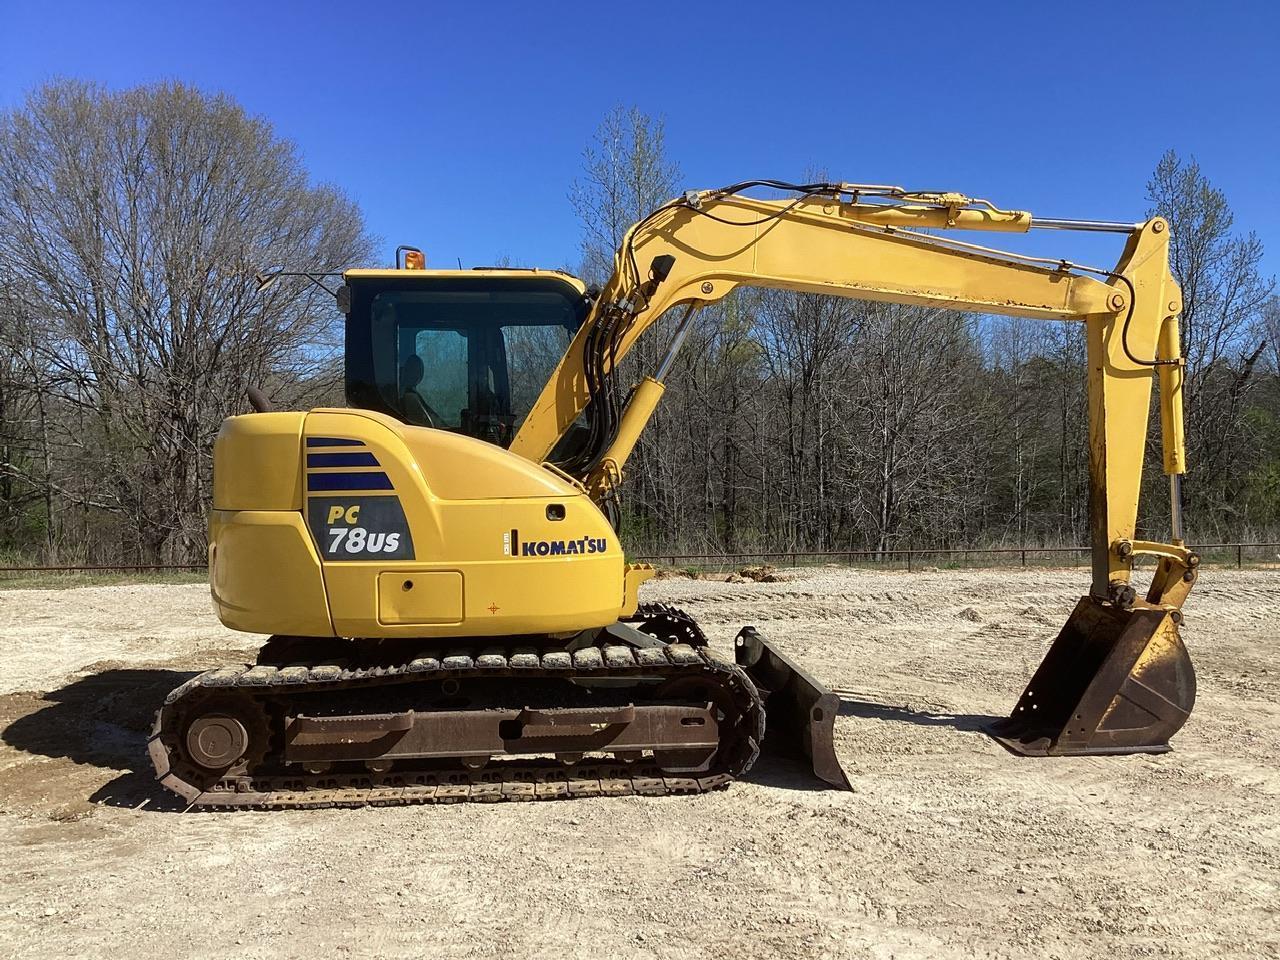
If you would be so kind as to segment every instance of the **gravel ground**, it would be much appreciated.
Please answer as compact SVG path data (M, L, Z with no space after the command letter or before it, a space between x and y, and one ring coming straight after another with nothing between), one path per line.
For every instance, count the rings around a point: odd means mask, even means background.
M203 956L811 958L1280 957L1280 667L1280 572L1207 571L1188 604L1185 637L1200 674L1199 703L1170 755L1033 760L1013 757L977 730L988 718L1007 712L1075 601L1083 570L873 572L833 569L800 572L773 584L667 580L647 584L646 598L678 603L697 617L722 652L740 625L753 622L843 695L836 744L856 789L851 793L815 790L778 762L761 764L748 780L703 798L597 799L551 803L212 814L177 813L152 781L143 743L152 712L165 692L197 670L248 659L258 640L220 628L201 585L0 591L0 835L6 863L0 897L0 956L137 958Z

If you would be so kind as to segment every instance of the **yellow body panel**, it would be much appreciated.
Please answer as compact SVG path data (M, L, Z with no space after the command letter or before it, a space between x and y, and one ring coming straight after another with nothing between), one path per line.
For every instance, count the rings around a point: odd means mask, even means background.
M235 469L214 470L213 505L215 510L297 510L301 508L303 495L302 475L297 466L304 415L294 412L256 414L251 417L235 418L235 430L222 429L214 444L214 462L235 463Z
M209 553L211 594L220 619L228 628L256 633L313 636L331 636L333 632L328 612L318 554L298 511L227 511L215 509L210 516Z
M463 574L459 571L434 571L419 573L382 572L378 576L378 622L388 625L427 624L460 624L464 618L463 589Z
M210 526L211 577L218 614L227 626L252 632L355 637L460 637L570 632L607 625L618 618L626 595L623 552L608 522L582 488L541 467L491 444L438 430L408 426L382 414L360 410L319 410L308 413L255 414L227 419L215 447L215 509Z

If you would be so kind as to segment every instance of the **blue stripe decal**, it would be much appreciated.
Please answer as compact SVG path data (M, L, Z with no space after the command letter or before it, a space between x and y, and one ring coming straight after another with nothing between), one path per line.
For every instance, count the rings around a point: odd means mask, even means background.
M307 454L307 466L311 468L336 467L352 467L379 466L379 462L372 453L364 452L355 452L351 453L329 453Z
M307 482L309 491L347 491L390 490L394 488L388 476L381 472L369 472L367 473L308 473Z
M341 438L315 437L307 437L306 444L309 447L328 447L351 446L364 446L363 442L358 440Z

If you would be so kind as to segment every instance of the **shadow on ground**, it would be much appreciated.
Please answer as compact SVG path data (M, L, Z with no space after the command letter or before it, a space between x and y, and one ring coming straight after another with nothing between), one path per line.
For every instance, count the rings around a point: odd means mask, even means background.
M1003 718L985 714L956 714L938 710L914 709L909 707L886 704L860 698L838 691L841 701L839 716L845 716L905 723L921 726L949 727L961 732L982 732L989 724Z
M838 789L816 777L807 759L770 742L767 734L765 744L759 757L748 773L740 777L742 781L769 787L804 792L808 792Z
M74 681L49 693L18 693L2 697L0 741L30 755L73 761L74 767L56 764L16 764L6 770L3 782L5 796L11 801L27 796L33 801L85 801L134 808L146 803L149 809L166 809L174 805L155 779L145 747L156 710L170 690L194 676L196 672L159 669L111 669ZM118 775L102 783L114 770Z

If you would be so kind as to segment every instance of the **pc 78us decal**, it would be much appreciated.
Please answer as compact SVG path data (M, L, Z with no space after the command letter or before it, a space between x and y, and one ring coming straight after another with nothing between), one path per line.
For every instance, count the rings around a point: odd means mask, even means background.
M313 497L308 500L308 525L322 557L327 560L353 560L414 559L412 539L399 498L394 496Z

